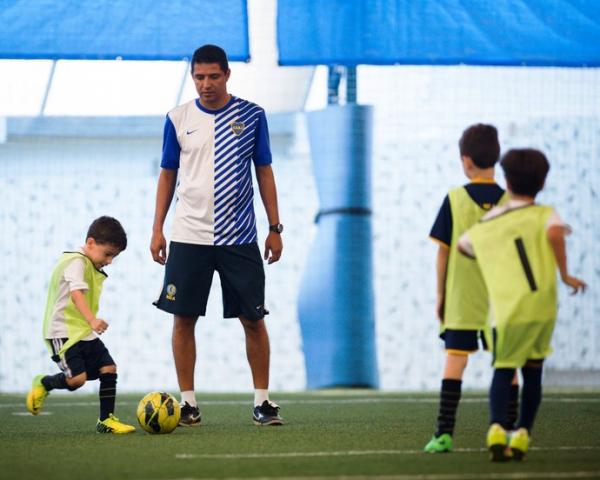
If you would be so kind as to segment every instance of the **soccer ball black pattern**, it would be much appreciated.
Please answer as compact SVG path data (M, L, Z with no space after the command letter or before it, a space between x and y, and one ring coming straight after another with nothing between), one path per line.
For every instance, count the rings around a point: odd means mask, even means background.
M149 433L154 434L163 434L170 433L177 427L180 417L180 405L172 395L164 392L151 392L142 398L137 409L137 416L140 426Z

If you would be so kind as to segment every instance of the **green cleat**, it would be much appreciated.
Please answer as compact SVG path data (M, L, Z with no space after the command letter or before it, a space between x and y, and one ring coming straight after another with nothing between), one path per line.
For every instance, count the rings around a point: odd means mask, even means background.
M512 433L509 444L511 450L515 461L522 461L529 447L530 439L527 429L523 428L519 428L519 429Z
M109 417L102 421L98 420L96 427L97 433L108 433L121 434L130 433L135 431L135 427L120 422L119 419L112 414L109 414Z
M424 448L424 452L433 453L444 453L452 451L452 437L449 433L444 433L438 437L434 436L431 439Z
M44 386L41 381L46 375L37 375L32 382L32 387L27 396L26 403L27 408L30 413L34 415L38 415L42 408L44 402L49 393Z
M502 462L509 461L512 457L512 453L508 445L508 436L506 431L499 423L493 423L490 427L487 434L487 446L490 452L490 460L494 462Z

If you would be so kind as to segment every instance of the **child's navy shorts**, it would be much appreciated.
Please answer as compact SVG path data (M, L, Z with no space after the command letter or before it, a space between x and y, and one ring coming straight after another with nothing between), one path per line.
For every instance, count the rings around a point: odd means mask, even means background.
M446 350L466 353L478 351L479 347L479 343L480 341L482 350L488 350L488 345L483 330L462 330L446 329L439 335L444 341Z
M67 378L71 378L85 372L87 376L87 380L94 380L100 377L100 368L105 366L114 365L115 363L103 342L99 338L88 341L80 341L66 350L62 358L58 357L58 352L67 341L67 337L57 339L46 339L52 349L53 354L52 358L57 364Z

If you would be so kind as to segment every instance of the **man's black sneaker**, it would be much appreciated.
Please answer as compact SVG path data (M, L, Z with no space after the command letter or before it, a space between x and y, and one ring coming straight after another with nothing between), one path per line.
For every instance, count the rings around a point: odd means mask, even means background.
M179 422L179 426L191 426L200 425L201 421L201 414L198 406L191 406L187 401L181 405L181 414Z
M279 411L280 407L274 403L266 400L260 406L256 406L253 411L253 420L254 424L259 426L278 425L283 425L283 419L279 415Z

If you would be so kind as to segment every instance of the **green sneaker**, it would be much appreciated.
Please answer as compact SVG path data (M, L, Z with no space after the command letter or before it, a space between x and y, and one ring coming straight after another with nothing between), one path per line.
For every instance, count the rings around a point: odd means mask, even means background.
M437 437L434 435L424 448L424 452L433 453L444 453L452 451L452 437L449 433L445 433Z
M42 408L44 402L49 393L44 386L41 381L46 375L37 375L32 382L32 387L27 396L26 404L28 411L34 415L38 415Z
M508 438L506 430L498 423L494 423L490 427L487 434L487 446L490 452L490 460L494 462L504 462L510 460L512 457L512 453L508 445Z
M512 452L514 460L518 461L522 461L529 447L530 439L527 429L523 428L519 428L519 429L513 432L510 439L509 443L509 447Z
M119 419L112 414L109 414L109 417L102 421L98 420L96 427L97 433L106 433L123 434L130 433L135 431L135 427L123 423L119 421Z

